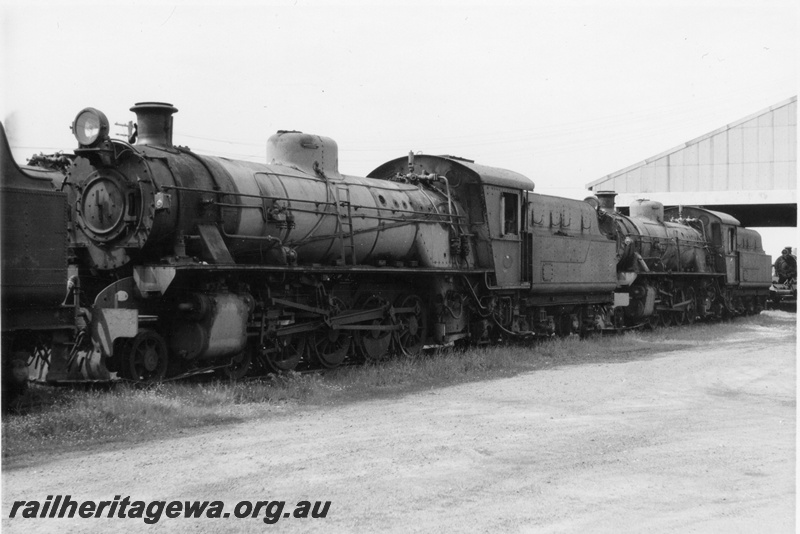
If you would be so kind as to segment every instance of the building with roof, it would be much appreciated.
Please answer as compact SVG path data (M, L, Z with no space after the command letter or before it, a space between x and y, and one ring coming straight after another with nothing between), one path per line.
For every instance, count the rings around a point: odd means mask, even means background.
M666 205L697 205L731 214L745 226L758 227L795 227L797 223L797 96L789 99L652 157L587 184L593 192L610 191L618 192L617 203L622 208L637 199L650 198Z

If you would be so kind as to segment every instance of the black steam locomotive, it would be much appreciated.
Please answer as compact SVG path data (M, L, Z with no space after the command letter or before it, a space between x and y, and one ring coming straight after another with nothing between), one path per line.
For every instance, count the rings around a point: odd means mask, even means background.
M63 172L16 166L3 142L3 305L4 365L33 367L37 377L47 381L123 378L144 382L217 368L234 379L251 372L281 372L304 366L337 367L347 360L381 360L393 354L414 355L429 345L471 344L679 323L761 311L770 287L770 258L763 252L759 235L725 214L699 208L665 208L656 202L638 201L625 216L613 208L613 193L580 201L533 193L534 183L520 174L451 156L411 155L383 164L364 178L340 174L336 142L326 137L280 130L267 143L267 164L200 155L172 143L173 105L149 102L136 104L137 132L129 142L111 139L107 117L91 107L80 112L72 125L79 145ZM45 346L45 357L30 358Z

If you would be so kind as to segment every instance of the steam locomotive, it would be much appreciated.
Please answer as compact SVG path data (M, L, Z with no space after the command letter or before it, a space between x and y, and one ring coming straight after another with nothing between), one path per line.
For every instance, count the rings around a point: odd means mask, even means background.
M25 360L39 379L50 381L122 378L145 382L215 369L237 379L249 372L282 372L305 366L334 368L349 360L381 360L395 354L416 355L427 346L473 344L681 323L761 311L771 283L770 259L762 250L760 236L728 215L696 207L665 208L655 201L637 201L626 216L614 207L612 192L581 201L534 193L534 183L523 175L454 156L410 155L383 164L363 178L339 173L337 145L331 138L283 130L268 139L266 164L200 155L172 143L174 106L148 101L130 108L137 116L135 139L111 139L106 115L91 107L80 111L72 126L79 145L66 165L55 171L15 166L3 141L3 307L4 365L20 366L22 356L37 347L49 347L46 356ZM43 287L31 275L45 268L62 281L59 291L51 284L41 299L35 297ZM45 190L53 205L45 207L38 196L14 197L19 190ZM26 313L47 317L49 324L8 320ZM28 261L14 259L23 247Z

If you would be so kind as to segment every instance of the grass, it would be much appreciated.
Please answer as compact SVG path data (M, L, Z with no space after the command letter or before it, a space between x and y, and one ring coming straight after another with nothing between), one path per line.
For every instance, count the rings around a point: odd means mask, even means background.
M183 431L280 415L300 408L322 406L395 396L468 382L501 378L568 365L615 363L644 359L660 353L691 348L753 329L768 327L783 335L796 335L795 318L791 314L768 313L727 323L704 324L646 332L632 331L624 335L558 339L528 345L507 345L449 351L361 366L349 367L326 373L291 374L241 382L175 383L160 384L145 388L119 384L104 392L97 389L32 386L21 414L6 416L3 421L3 460L20 460L32 451L44 452L74 448L85 448L111 442L134 441L167 436Z

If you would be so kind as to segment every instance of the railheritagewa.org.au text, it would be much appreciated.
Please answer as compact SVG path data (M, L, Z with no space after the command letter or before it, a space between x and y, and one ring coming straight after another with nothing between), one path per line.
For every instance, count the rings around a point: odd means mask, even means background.
M231 508L219 500L192 501L186 500L132 500L130 496L117 495L111 500L74 500L71 495L48 495L45 500L18 500L13 502L8 517L12 519L50 519L79 518L84 519L109 518L141 520L148 524L154 524L164 519L261 519L264 523L273 524L282 519L325 519L329 513L331 501L300 501L293 505L277 500L248 500L240 501Z

